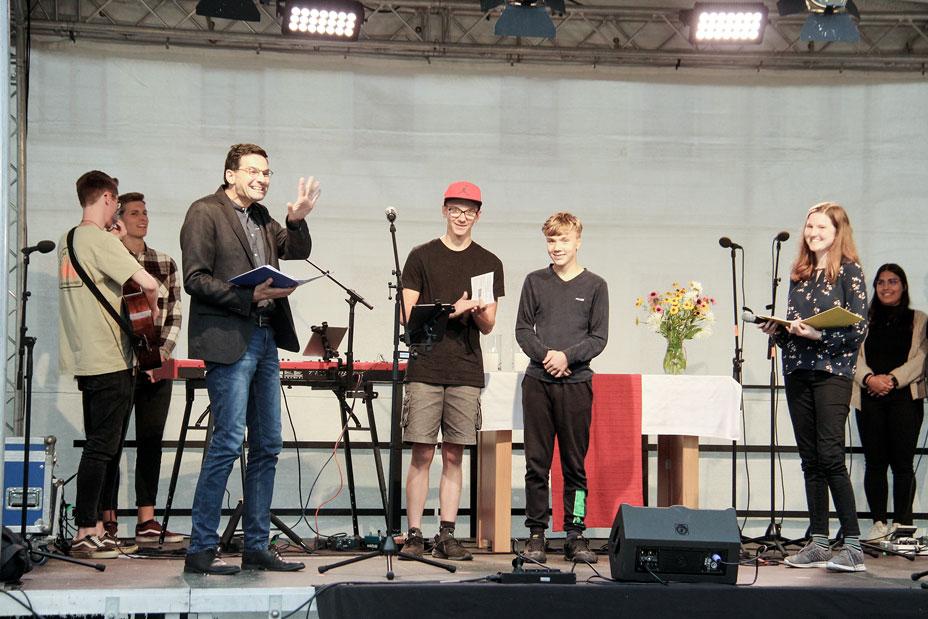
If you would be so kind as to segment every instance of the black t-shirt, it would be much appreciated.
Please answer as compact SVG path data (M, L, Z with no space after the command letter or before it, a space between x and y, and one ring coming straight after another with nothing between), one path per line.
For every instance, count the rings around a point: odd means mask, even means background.
M494 296L498 299L505 295L502 263L495 255L474 242L461 252L449 248L438 238L412 249L408 257L403 272L403 287L420 293L418 303L422 304L438 302L452 304L466 291L472 299L471 278L489 272L494 274ZM480 344L480 332L470 315L449 319L444 338L429 350L419 349L416 357L410 360L405 377L410 381L444 385L484 386L484 374Z

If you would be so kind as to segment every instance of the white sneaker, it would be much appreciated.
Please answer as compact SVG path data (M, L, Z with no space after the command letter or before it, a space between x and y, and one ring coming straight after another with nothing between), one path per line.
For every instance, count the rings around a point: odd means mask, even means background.
M867 534L861 538L861 541L870 542L878 542L889 538L891 530L884 521L876 521L871 527ZM896 525L892 528L894 529Z

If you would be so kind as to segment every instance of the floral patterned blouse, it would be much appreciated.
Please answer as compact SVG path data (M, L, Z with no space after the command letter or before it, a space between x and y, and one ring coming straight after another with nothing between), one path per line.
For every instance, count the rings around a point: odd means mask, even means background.
M837 305L866 318L856 324L848 327L822 329L822 339L818 341L788 334L783 330L778 331L775 339L783 351L783 371L785 376L797 370L819 370L853 379L859 346L863 343L866 334L868 305L866 285L860 264L847 262L840 266L835 283L829 283L821 270L814 271L810 279L791 283L788 301L787 320L807 318Z

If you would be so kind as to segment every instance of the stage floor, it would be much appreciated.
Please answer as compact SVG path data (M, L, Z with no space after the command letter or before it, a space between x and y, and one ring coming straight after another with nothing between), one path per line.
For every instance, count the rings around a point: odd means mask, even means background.
M479 580L504 572L511 572L513 555L475 552L474 561L455 563L456 573L412 562L394 561L395 581L386 580L386 559L378 557L320 574L318 567L350 557L354 554L330 552L324 555L286 554L306 562L306 570L295 573L244 572L234 576L204 576L184 574L182 557L121 558L104 561L104 572L52 559L23 576L21 590L9 586L0 598L0 615L30 615L17 600L44 616L93 614L108 617L153 613L283 617L317 595L308 616L335 617L388 616L505 616L510 612L532 617L557 616L617 616L617 610L691 616L710 615L731 611L752 615L909 616L928 613L928 592L910 578L911 573L928 569L928 557L918 557L914 562L898 557L868 558L866 573L839 574L820 569L795 569L780 565L762 565L754 582L754 567L740 566L737 586L709 584L612 583L598 578L587 564L576 567L578 585L506 585ZM569 572L571 566L558 554L549 554L549 565ZM602 553L595 567L603 577L610 576L608 558ZM238 557L229 555L226 560L237 564Z

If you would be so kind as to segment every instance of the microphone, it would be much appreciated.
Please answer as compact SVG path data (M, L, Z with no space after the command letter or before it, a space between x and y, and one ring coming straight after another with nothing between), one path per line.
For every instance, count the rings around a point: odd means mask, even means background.
M385 209L385 213L386 217L389 222L394 222L397 216L397 210L393 207L389 207Z
M26 247L21 250L23 254L27 256L32 253L37 251L41 253L48 253L54 250L56 245L53 241L48 240L44 240L39 242L34 246Z
M790 237L790 236L789 232L785 231L781 231L776 235L775 240L779 242L783 242L787 241Z
M723 248L741 249L744 250L742 246L738 244L733 242L730 238L726 237L721 237L719 240L719 245Z
M742 313L742 319L745 323L762 324L766 321L758 317L751 311L745 308Z

